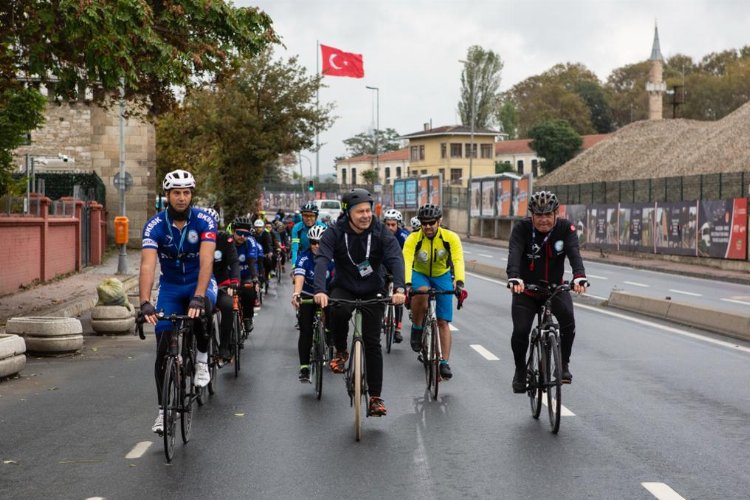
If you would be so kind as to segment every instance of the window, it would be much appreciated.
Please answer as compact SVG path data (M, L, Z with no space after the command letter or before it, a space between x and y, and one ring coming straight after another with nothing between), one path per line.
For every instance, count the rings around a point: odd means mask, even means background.
M388 183L390 179L390 167L386 167L384 171L385 173L385 182Z
M440 148L441 146L441 158L444 159L446 158L447 152L447 144L445 143L441 143Z
M519 174L523 175L524 173L524 161L522 160L518 160L517 163L517 170Z
M326 200L328 201L317 202L320 209L329 209L340 210L341 208L341 204L339 201L335 200Z
M420 145L418 146L411 146L410 151L410 157L411 161L417 161L424 160L425 156L425 145Z
M538 177L538 160L536 159L532 159L531 162L532 171L532 175L535 177Z
M452 168L450 171L450 183L453 184L461 184L462 177L463 171L461 168Z
M450 150L451 158L461 158L462 156L462 145L459 143L451 143L450 146Z
M417 170L412 170L414 171L410 171L410 176L415 178L419 176L419 171Z
M424 145L420 145L419 148L419 158L420 160L424 160L425 158L425 147Z
M397 166L396 169L396 178L400 179L402 176L402 170L401 166Z
M428 171L427 173L427 169L422 169L421 171L421 175L427 175Z
M492 157L492 151L493 145L489 144L481 144L481 158L484 159L491 159Z
M466 143L465 146L465 150L466 152L465 157L468 158L469 156L469 151L472 150L472 144L470 143ZM473 158L477 158L477 145L475 142L473 145Z
M357 176L356 168L351 168L351 184L356 185L357 183L357 179L356 174Z
M347 183L347 170L344 168L342 168L341 171L342 185L346 185Z
M444 168L440 168L439 167L438 172L442 180L445 180L445 170Z

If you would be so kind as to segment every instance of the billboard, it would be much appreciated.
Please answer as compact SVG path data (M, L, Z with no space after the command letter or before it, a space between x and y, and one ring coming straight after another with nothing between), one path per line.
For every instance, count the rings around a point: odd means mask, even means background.
M420 206L427 204L428 200L428 178L424 177L420 177L417 181L418 188L417 205Z
M482 217L491 217L495 216L495 191L496 179L484 179L481 183L481 205L480 212Z
M417 183L417 179L413 178L408 178L410 179L405 179L405 208L411 208L415 209L418 208L417 202L418 188Z
M398 209L402 209L406 207L405 186L405 180L399 179L394 181L393 188L393 206Z
M697 252L699 256L739 260L745 260L747 256L747 211L748 205L747 198L736 198L727 200L711 200L701 201L698 219L697 244Z
M496 196L497 200L496 202L497 214L500 216L508 216L512 215L513 189L513 180L506 178L504 179L497 179Z
M470 207L470 214L472 217L480 215L481 205L481 180L472 180L471 184L470 195L471 204Z
M428 178L429 196L429 203L442 207L442 185L441 176L432 176Z

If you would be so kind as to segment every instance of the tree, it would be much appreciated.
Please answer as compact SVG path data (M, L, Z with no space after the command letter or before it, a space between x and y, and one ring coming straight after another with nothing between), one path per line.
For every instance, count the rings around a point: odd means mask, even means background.
M610 97L610 102L615 128L619 128L632 122L648 118L648 95L645 90L651 63L647 60L638 63L626 65L615 69L610 74L605 85Z
M270 170L277 168L284 156L313 146L316 129L325 130L330 126L332 105L316 106L316 94L321 85L322 75L307 75L307 70L299 64L296 57L285 60L274 60L272 52L268 50L253 58L242 62L235 72L227 75L216 84L192 90L186 97L182 107L159 120L157 127L157 160L159 173L189 165L196 175L201 195L217 201L231 218L252 208L252 203L259 195L264 177Z
M549 173L575 156L581 148L582 140L579 134L566 121L554 119L545 121L531 128L529 136L532 140L530 146L543 160L541 165L544 172Z
M518 113L512 100L503 94L500 99L501 104L498 106L498 110L496 120L501 126L502 131L508 134L508 139L515 139L517 136L518 122L519 120Z
M501 80L501 74L503 63L499 55L491 50L486 50L477 45L469 47L461 76L461 97L457 107L463 126L471 126L472 113L474 117L474 127L479 128L490 128L496 116L497 97Z
M399 135L394 128L388 128L384 130L375 130L374 134L362 133L356 135L343 141L350 156L357 156L369 154L376 154L376 145L375 138L377 135L377 149L381 155L384 152L395 151L401 148L401 140L398 139Z
M37 90L21 88L16 90L6 89L0 93L0 196L5 195L10 189L12 183L11 174L13 165L11 152L23 144L26 139L26 133L43 122L43 112L46 102L44 98Z
M582 99L588 108L590 113L590 120L594 128L597 133L610 133L613 129L613 122L611 110L607 101L605 92L601 85L596 81L582 80L576 83L575 90L576 94Z
M371 170L366 170L361 173L362 176L366 183L370 185L373 185L378 182L378 174L375 170L369 169Z

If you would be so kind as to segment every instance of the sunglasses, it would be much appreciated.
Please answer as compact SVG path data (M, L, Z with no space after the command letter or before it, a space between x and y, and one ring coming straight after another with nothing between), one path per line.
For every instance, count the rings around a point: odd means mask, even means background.
M421 225L424 226L431 226L436 225L438 221L436 220L433 220L429 221L421 221Z
M319 245L320 243L320 241L318 240L310 240L310 244L311 246L314 245Z
M238 236L246 238L250 236L251 236L252 233L250 231L242 230L235 230L235 234Z

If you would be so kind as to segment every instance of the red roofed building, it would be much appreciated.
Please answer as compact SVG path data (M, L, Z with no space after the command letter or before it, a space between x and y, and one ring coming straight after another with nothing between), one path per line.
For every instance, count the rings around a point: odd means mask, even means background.
M393 184L393 180L403 178L409 175L408 165L409 153L407 148L403 148L395 151L385 152L379 155L376 163L376 155L372 154L356 156L342 160L336 161L337 178L339 185L346 186L366 183L362 174L363 172L376 169L376 164L379 165L378 183L383 184Z

